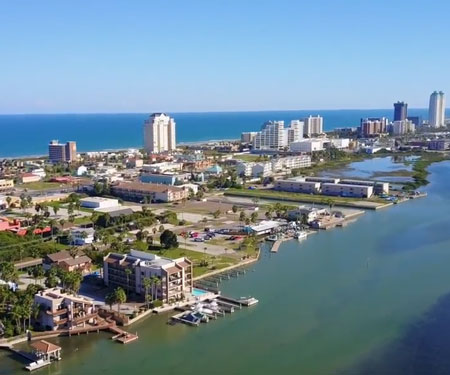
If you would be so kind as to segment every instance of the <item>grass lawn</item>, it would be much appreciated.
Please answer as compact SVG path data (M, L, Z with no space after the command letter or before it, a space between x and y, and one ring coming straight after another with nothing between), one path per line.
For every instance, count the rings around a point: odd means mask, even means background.
M200 276L208 272L221 269L239 263L239 258L228 256L214 256L207 254L181 248L161 249L160 247L156 246L149 250L147 249L148 245L144 243L136 241L132 246L142 251L147 251L151 253L173 259L182 257L186 257L192 261L194 265L194 277Z
M248 154L244 154L240 155L234 155L234 157L232 158L240 160L247 162L253 162L261 159L261 157L260 155Z
M360 201L365 201L379 203L386 203L385 201L379 198L372 198L368 199L360 198L338 197L297 193L268 190L256 190L234 189L230 189L223 194L226 195L272 199L303 202L310 202L323 204L327 204L331 200L335 204L343 204L347 206L351 206L351 204Z
M18 187L30 190L42 190L53 189L63 187L67 185L65 185L60 183L52 182L38 181L40 182L34 182L18 185Z

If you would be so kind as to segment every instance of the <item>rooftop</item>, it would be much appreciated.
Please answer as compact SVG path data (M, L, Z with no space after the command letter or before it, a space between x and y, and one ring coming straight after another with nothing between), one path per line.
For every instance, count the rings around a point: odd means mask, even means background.
M134 182L120 182L112 186L112 189L136 190L139 191L152 193L150 192L163 192L172 191L177 192L182 190L182 189L175 187L167 185L159 184L146 183Z
M31 343L31 347L37 351L39 352L48 354L62 349L58 346L45 340L40 340L35 342Z

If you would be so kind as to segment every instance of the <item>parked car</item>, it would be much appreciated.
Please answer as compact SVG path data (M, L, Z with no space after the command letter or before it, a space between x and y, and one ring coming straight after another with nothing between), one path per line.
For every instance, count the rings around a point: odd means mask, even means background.
M195 242L204 242L205 240L204 239L200 237L197 237L192 240Z

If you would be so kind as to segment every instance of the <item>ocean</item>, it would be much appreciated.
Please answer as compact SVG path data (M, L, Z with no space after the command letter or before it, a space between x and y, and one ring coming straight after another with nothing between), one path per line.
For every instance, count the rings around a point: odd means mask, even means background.
M28 115L0 115L0 158L43 155L47 154L47 148L50 140L57 139L63 142L71 140L77 142L77 149L81 152L87 151L142 147L142 129L144 121L149 115L145 113L129 114L62 114ZM175 119L177 126L177 143L224 139L236 139L240 137L241 132L259 130L262 124L268 120L284 120L286 125L294 119L299 119L312 115L321 115L324 119L324 130L331 130L338 127L358 126L362 117L378 117L383 116L391 118L394 110L388 109L381 109L359 110L312 110L237 112L174 113L168 113ZM408 114L426 117L428 111L424 109L411 109Z

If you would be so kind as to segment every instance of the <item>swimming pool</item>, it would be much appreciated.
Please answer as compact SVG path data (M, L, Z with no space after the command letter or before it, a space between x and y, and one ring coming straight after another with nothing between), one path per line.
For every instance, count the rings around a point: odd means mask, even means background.
M192 293L192 295L196 297L203 296L203 295L209 293L206 291L201 289L195 288L193 288Z

